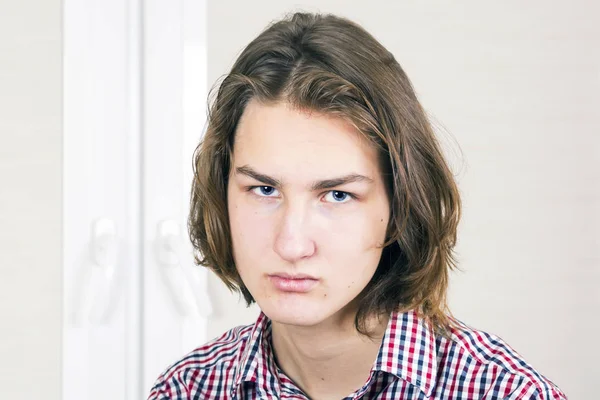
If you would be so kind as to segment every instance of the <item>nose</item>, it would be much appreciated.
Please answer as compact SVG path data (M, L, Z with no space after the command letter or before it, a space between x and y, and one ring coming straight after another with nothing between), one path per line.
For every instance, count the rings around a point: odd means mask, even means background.
M275 240L274 247L275 252L283 259L291 263L295 263L314 254L316 247L309 233L309 226L307 212L300 205L293 208L289 205L283 210Z

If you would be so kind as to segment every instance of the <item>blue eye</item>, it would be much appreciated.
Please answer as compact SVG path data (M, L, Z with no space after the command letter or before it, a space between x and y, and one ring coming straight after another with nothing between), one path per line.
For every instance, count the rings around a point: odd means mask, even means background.
M275 197L271 195L275 192L276 192L276 189L270 186L256 186L251 188L252 191L257 195L263 197Z
M344 203L348 201L352 198L352 197L353 196L346 192L333 190L327 193L326 198L326 200L329 196L332 200L331 202L338 203Z
M325 200L327 202L340 204L345 203L356 197L351 194L343 191L332 190L326 193ZM265 198L276 198L279 193L274 187L268 186L252 186L247 189L252 192L257 196Z

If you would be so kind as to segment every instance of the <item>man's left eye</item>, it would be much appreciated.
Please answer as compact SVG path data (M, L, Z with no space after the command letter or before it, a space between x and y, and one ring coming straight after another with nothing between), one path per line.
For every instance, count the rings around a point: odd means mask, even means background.
M344 203L350 200L352 196L349 193L341 191L331 191L327 193L325 197L326 201L336 203Z

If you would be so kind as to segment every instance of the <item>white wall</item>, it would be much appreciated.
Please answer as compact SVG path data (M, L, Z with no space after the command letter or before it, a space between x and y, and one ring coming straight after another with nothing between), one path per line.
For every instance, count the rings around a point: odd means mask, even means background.
M243 47L271 21L295 9L338 13L362 24L392 51L413 82L424 105L442 129L442 141L450 148L455 138L463 154L450 151L464 199L464 217L461 224L458 249L462 271L452 276L451 305L456 316L469 324L500 335L538 369L565 390L572 399L591 398L600 369L596 361L600 356L595 340L600 327L600 163L600 89L600 27L597 23L600 5L582 0L567 2L530 1L488 2L470 1L440 3L409 1L276 1L258 0L250 2L209 1L208 16L209 85L227 71ZM252 322L258 312L255 307L248 310L212 276L217 315L210 321L209 338L235 325Z
M62 148L61 5L61 0L0 1L0 361L0 397L4 399L60 399L61 309L61 288Z

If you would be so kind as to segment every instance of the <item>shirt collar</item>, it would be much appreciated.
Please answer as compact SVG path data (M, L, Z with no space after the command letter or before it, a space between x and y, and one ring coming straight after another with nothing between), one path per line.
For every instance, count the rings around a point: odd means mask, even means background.
M428 398L432 395L435 385L437 373L437 360L435 335L431 327L413 311L403 313L393 312L390 317L378 356L374 365L373 370L383 371L394 375L418 387Z
M396 376L419 388L428 398L433 394L437 372L436 345L434 332L428 324L413 311L401 313L394 311L391 315L384 335L380 349L372 370L386 372ZM274 382L279 390L281 387L269 341L270 333L270 321L266 315L261 312L252 329L245 347L239 355L238 367L232 394L236 391L243 382L254 382L260 391L270 392L269 388ZM276 380L269 379L269 375Z
M259 392L267 392L272 391L267 386L268 382L272 387L273 383L269 376L277 377L276 366L270 346L269 342L270 332L270 321L264 313L260 312L258 317L252 328L243 351L239 353L238 362L238 367L235 374L234 384L232 390L232 397L243 382L251 382L255 383ZM276 383L279 388L280 383L276 378Z

